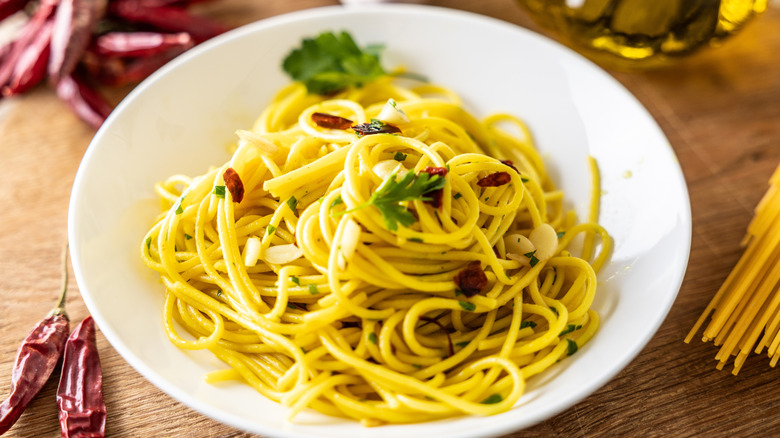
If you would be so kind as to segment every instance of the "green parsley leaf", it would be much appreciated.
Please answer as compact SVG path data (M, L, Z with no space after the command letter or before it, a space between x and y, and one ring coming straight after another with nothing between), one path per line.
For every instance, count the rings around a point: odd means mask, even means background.
M379 54L382 46L369 46L362 50L357 45L349 33L343 31L337 34L330 32L324 32L314 38L307 38L303 40L301 46L290 52L284 60L282 66L285 72L295 80L303 82L310 93L319 94L327 94L339 91L352 86L359 87L386 74L380 63Z
M298 309L293 304L289 303L287 304L287 308L292 309Z
M578 347L577 343L573 340L568 338L565 339L568 341L568 346L567 355L570 356L577 352L578 351Z
M289 277L292 282L297 285L300 285L300 279L296 276L291 276Z
M219 198L225 198L225 194L226 186L215 186L214 189L213 194Z
M481 402L479 403L484 404L495 404L501 402L503 399L501 395L499 394L492 394Z
M458 301L458 302L461 307L462 308L467 311L473 311L476 309L476 305L473 303L465 301Z
M423 367L422 365L418 364L412 364L413 367L417 369L422 369Z
M343 199L340 194L339 196L338 196L334 199L330 205L330 207L331 209L338 205L343 203Z
M431 175L425 172L416 175L412 172L408 172L399 180L395 180L398 173L394 172L383 182L371 196L367 202L355 207L352 211L371 205L377 207L382 215L387 228L392 231L397 231L399 223L406 227L412 225L416 220L414 216L405 206L400 205L400 202L418 200L426 201L432 199L424 196L429 193L443 188L447 180L438 175Z
M533 251L528 253L522 254L525 256L529 258L530 266L535 267L537 263L538 265L539 260L535 255L536 250Z
M317 294L318 292L317 285L315 284L309 284L308 286L308 290L310 294Z
M582 328L582 326L580 325L570 324L558 335L561 336L570 333L574 331Z
M216 295L218 296L216 297L221 297L221 296L223 293L224 292L220 289L218 289Z
M291 196L286 202L286 203L290 208L293 212L295 212L298 202L296 198L293 196Z
M462 341L455 344L455 345L461 348L462 348L466 346L471 342L469 341Z
M378 339L376 333L372 332L371 331L368 335L368 337L369 341L376 345L378 344Z
M520 328L521 329L529 327L532 328L534 328L538 325L533 321L521 321Z
M459 192L454 195L454 199L459 199L463 196L462 193Z
M563 237L565 235L565 231L561 231L556 233L557 234L557 238L559 239Z
M275 226L269 224L266 231L266 234L269 235L273 234L275 232L276 228Z
M422 243L424 242L423 239L414 237L411 237L407 239L412 242Z
M183 213L183 208L181 204L182 203L184 198L182 197L178 199L177 206L177 207L174 214L179 215Z
M531 181L529 179L525 177L521 177L521 181L524 183Z
M557 316L559 316L558 310L554 307L550 306L549 309Z
M147 250L147 251L151 257L150 247L151 247L152 238L148 236L145 242Z
M186 240L190 240L194 237L186 233L184 233L184 236Z
M401 162L405 161L407 157L407 154L405 154L399 151L397 151L394 156L394 160Z

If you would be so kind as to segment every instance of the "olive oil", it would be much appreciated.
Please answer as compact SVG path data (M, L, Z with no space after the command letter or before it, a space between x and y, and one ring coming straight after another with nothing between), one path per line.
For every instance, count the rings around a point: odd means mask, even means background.
M651 68L670 64L676 59L709 45L716 45L725 38L741 29L752 17L766 9L767 0L517 0L538 24L556 32L563 42L604 66L624 70Z

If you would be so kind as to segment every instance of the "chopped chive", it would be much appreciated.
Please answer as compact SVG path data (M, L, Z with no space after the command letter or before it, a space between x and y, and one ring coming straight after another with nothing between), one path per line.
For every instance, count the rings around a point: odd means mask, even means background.
M290 279L294 284L299 285L300 285L300 279L296 276L291 276Z
M414 237L408 238L408 240L412 242L422 243L424 242L423 239Z
M503 399L501 395L497 394L492 394L481 402L479 403L484 404L495 404L500 402L504 400Z
M535 255L536 250L533 251L528 253L522 254L525 256L529 258L530 266L535 267L537 263L538 265L539 260Z
M405 154L399 151L397 151L394 156L394 160L401 162L405 161L407 157L407 154Z
M559 335L560 336L570 333L576 330L582 329L582 325L569 324Z
M572 355L578 351L578 347L577 343L573 340L566 338L568 342L568 354L566 355L570 356Z
M223 198L225 197L225 193L226 187L224 186L215 186L214 189L213 194L219 198Z
M467 311L473 311L476 309L476 305L473 303L465 301L459 300L458 302L461 307L462 308Z
M315 284L309 284L308 286L308 290L310 294L317 294L318 292L317 285Z
M274 233L276 229L276 227L272 225L268 225L266 232L267 235L270 235Z
M532 328L534 328L538 325L533 321L521 321L520 328L521 329L529 327Z
M184 233L184 236L186 240L190 240L194 237L186 233Z
M459 199L463 196L462 193L459 192L454 195L454 199Z
M295 211L298 203L297 199L293 196L291 196L286 202L286 203L290 208L293 212Z
M378 340L377 336L374 332L370 332L368 335L368 337L369 341L376 345L378 344Z

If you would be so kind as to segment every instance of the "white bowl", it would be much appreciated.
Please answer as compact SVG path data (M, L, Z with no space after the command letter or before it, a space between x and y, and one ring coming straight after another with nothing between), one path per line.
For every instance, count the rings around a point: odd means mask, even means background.
M358 8L327 7L278 16L239 28L189 51L142 83L119 105L93 139L77 174L70 204L69 231L72 259L81 293L93 317L111 344L134 368L169 395L205 415L244 430L275 437L467 437L500 435L540 422L568 408L606 383L633 359L655 333L675 299L685 271L690 244L690 209L686 186L675 156L659 127L636 99L606 73L571 51L536 34L501 21L459 11L412 5L378 5ZM152 184L176 173L195 175L228 159L226 148L236 129L249 127L274 93L289 80L279 68L284 55L303 39L326 30L347 30L362 44L385 43L384 66L402 65L460 93L470 110L481 116L501 109L526 119L558 184L584 218L589 199L588 154L597 158L603 177L602 223L616 240L612 262L603 270L594 307L602 317L602 326L595 338L575 355L529 381L527 392L511 411L488 418L468 416L426 423L366 429L357 424L307 411L293 424L284 422L286 409L243 385L213 386L203 382L204 373L224 366L207 352L183 352L168 342L162 327L163 288L156 275L140 263L139 244L159 209Z

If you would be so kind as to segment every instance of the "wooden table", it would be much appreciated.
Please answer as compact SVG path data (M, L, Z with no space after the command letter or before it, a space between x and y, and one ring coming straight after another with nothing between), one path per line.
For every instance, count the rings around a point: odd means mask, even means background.
M657 436L768 436L780 433L780 370L771 369L765 356L752 356L737 377L714 369L716 347L696 341L689 346L681 341L742 252L739 243L772 171L780 161L780 8L776 5L739 35L719 49L703 52L670 69L638 74L614 74L646 106L664 129L682 164L690 192L693 215L693 241L689 266L682 289L666 321L643 352L612 381L582 402L553 418L510 437ZM69 193L81 158L94 132L71 114L48 87L40 87L24 97L0 102L0 363L0 398L5 398L16 348L34 323L49 311L57 297L60 281L59 250L65 238ZM107 432L111 437L246 437L251 436L202 416L167 396L143 378L99 335L99 346L104 372L104 392L109 414ZM299 9L336 4L336 0L223 0L199 6L202 11L232 26ZM57 380L53 378L6 437L58 437L57 409L54 400ZM480 13L538 30L512 0L440 0L427 3ZM75 282L70 283L67 308L74 323L88 315Z

